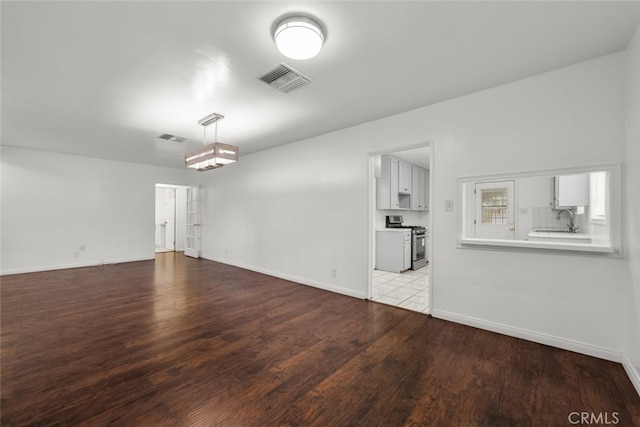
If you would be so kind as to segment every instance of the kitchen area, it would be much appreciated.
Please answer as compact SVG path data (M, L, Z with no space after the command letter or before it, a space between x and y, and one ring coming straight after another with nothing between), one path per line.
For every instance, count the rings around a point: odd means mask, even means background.
M372 300L420 312L427 312L429 300L429 239L430 235L429 218L429 146L415 149L381 155L374 157L375 196L374 265L371 294Z
M577 171L568 170L551 173L545 172L495 178L476 177L461 183L462 204L461 227L462 243L496 244L505 247L545 248L556 250L578 250L594 252L600 251L605 252L613 250L612 230L616 220L611 208L611 188L614 169L595 167Z

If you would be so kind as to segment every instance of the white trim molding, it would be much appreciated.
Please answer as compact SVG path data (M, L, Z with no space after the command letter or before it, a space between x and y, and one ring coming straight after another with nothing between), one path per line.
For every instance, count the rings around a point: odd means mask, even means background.
M360 299L367 299L366 292L360 292L347 288L313 280L276 271L246 264L222 258L201 254L201 258L211 261L217 262L264 274L286 280L332 292L341 294Z
M44 266L21 268L5 270L0 271L0 276L30 273L78 268L91 267L99 267L105 265L117 264L131 262L154 260L155 258L155 254L150 257L147 256L143 257L119 258L99 260L95 259L86 261L59 264Z
M637 392L640 396L640 372L633 364L626 354L622 353L622 364Z
M622 361L622 354L610 349L582 342L542 333L473 317L459 314L437 309L432 309L431 313L433 317L475 327L481 329L499 333L505 335L523 339L534 342L591 356L619 363Z

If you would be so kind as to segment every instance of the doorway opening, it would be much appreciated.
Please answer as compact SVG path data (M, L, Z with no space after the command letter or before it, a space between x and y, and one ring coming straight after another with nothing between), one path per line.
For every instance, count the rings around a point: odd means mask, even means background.
M370 162L369 187L370 191L369 298L374 301L428 314L430 310L432 298L432 279L433 259L431 238L432 218L429 211L432 203L433 145L429 142L404 148L374 153L370 153Z
M184 251L185 245L186 215L186 194L189 187L165 184L156 184L155 189L155 253L178 251Z

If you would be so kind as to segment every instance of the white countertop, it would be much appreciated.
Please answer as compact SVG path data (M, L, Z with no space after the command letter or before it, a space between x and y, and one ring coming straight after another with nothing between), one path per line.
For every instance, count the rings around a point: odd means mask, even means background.
M533 229L529 232L528 237L546 238L553 239L562 239L585 240L590 240L590 236L589 234L577 232L578 233L572 233L561 230L555 231L548 230L542 231L537 231L537 229Z

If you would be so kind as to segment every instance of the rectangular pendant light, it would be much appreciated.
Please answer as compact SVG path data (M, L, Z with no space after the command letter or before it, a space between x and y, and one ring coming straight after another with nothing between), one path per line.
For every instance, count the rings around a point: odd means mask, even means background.
M238 159L238 147L232 145L216 142L203 146L200 150L186 154L185 159L185 165L188 167L193 168L199 171L203 171L217 168L237 161Z
M200 150L185 154L185 166L193 168L199 171L204 171L221 167L237 161L239 156L238 151L238 147L233 145L216 142L204 145ZM217 113L212 113L197 122L205 128L209 125L215 123L216 127L216 140L217 138L217 122L225 117ZM205 142L206 140L206 130L205 132Z

